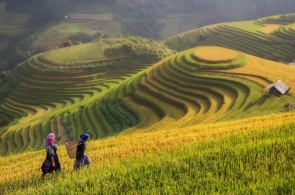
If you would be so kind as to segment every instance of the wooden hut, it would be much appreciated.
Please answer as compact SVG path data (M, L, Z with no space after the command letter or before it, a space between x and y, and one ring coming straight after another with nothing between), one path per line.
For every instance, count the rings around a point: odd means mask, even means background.
M290 88L284 83L280 80L279 80L275 82L270 85L266 88L265 88L264 92L274 96L280 97L288 92Z

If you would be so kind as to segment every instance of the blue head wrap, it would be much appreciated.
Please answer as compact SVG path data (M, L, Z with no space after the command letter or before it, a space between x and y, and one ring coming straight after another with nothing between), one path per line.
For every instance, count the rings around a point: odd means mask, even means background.
M90 138L90 136L89 135L85 133L86 134L81 134L80 137L82 141L83 142L84 142Z

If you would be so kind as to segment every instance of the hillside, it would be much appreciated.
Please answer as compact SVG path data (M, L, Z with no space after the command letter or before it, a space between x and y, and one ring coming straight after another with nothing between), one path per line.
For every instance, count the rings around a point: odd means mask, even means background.
M40 149L43 145L41 137L50 131L54 131L58 136L58 140L62 143L70 139L77 139L80 133L86 131L95 139L117 134L124 129L137 123L139 120L135 111L123 101L118 101L116 94L113 99L102 101L105 94L110 94L114 89L130 78L139 78L140 71L144 70L153 63L166 56L173 53L160 43L151 40L147 40L137 37L125 37L127 38L105 39L99 39L95 42L81 45L54 50L34 56L19 65L11 72L1 73L1 106L0 110L1 138L1 155L5 155L30 150ZM123 113L131 115L131 123L125 124L121 123L121 118L117 119L113 119L113 113L109 113L109 119L106 112L113 112L112 106L120 106ZM129 93L139 84L133 81L130 86L130 92L126 90L122 87L122 95ZM109 120L117 120L115 124ZM3 95L9 95L4 99Z
M90 42L96 34L102 37L115 37L121 35L120 28L120 24L113 19L113 15L111 13L101 14L87 14L73 13L71 12L61 21L54 25L53 24L48 27L43 29L38 35L36 39L32 43L34 47L42 49L55 49L60 47L65 40L71 40L71 37L81 35L88 36L90 40L86 42ZM85 42L84 39L83 41L81 36L79 41Z
M28 20L28 16L27 14L23 14L7 13L5 9L5 4L4 2L0 2L0 27L1 25L0 32L0 51L5 49L9 44L12 38L13 38L19 34L24 32L28 30L26 26L26 24Z
M57 48L65 41L69 39L73 42L81 42L85 43L99 37L114 37L128 35L139 36L156 40L163 40L180 33L199 28L211 24L229 21L238 21L251 20L269 15L290 13L295 9L292 0L287 0L282 3L271 0L267 0L263 3L252 0L249 2L233 2L229 0L213 0L204 2L193 0L188 0L185 2L181 2L174 0L164 0L160 2L155 0L143 1L132 0L124 1L87 0L83 1L71 0L54 0L32 1L29 5L20 0L4 0L0 2L1 27L0 32L5 32L0 34L0 63L0 72L7 70L11 70L18 64L36 54L53 49ZM275 55L274 60L281 60L279 56ZM263 55L255 54L262 58L266 57Z
M293 67L259 58L240 52L218 47L198 47L174 54L159 42L133 37L112 39L100 39L96 42L51 51L34 56L17 66L13 71L2 78L2 89L8 94L0 106L1 126L1 156L28 151L41 149L43 145L42 137L51 131L57 134L57 144L62 144L71 139L78 139L79 134L83 132L89 133L93 139L103 138L120 133L127 129L126 133L141 130L149 131L163 128L178 127L187 127L192 125L209 123L277 113L287 110L287 105L294 104L294 84ZM264 88L277 80L281 80L291 88L288 94L280 98L267 95L263 93ZM15 82L6 82L11 78Z
M294 41L295 35L295 14L287 14L285 15L278 15L261 18L256 20L240 22L235 22L221 23L207 26L194 30L182 33L176 36L169 38L165 42L169 48L179 51L198 46L217 46L224 47L240 51L263 58L280 62L287 63L295 61L294 57L295 49Z
M293 49L284 43L293 36L285 38L286 33L276 38L269 34L264 37L265 41L258 38L257 25L249 22L218 24L191 31L170 39L165 43L137 37L128 36L104 39L100 38L90 43L61 48L38 54L21 63L11 71L5 71L0 74L0 167L3 174L0 178L0 194L99 194L291 194L295 191L294 162L295 137L294 133L295 83L293 66L257 57L265 53L270 44L278 46L271 53L281 61L293 55ZM64 145L67 140L77 140L84 131L91 135L91 140L87 145L87 153L92 159L92 167L73 172L73 160L68 158ZM56 142L63 172L49 175L42 179L40 167L45 157L43 147L46 135L51 131L57 135ZM209 41L224 32L222 27L239 26L240 38L260 48L252 51L252 47L232 49ZM279 79L291 88L287 93L279 97L269 95L264 89ZM259 31L267 33L280 29L276 23L284 17L277 16L259 20L270 24ZM224 37L234 39L239 28L228 28ZM292 29L288 15L286 23L285 29ZM254 26L249 36L249 26ZM197 34L209 32L212 28L212 34ZM166 45L179 51L172 51ZM223 43L227 43L231 39L225 39Z
M83 169L77 172L73 170L74 161L68 158L64 146L58 145L58 152L62 166L63 172L51 175L42 179L40 167L45 157L44 151L28 152L23 154L0 158L0 166L3 175L0 179L0 194L73 194L179 194L291 194L295 190L294 185L294 148L295 144L294 127L294 112L260 117L254 117L241 120L211 124L198 125L182 128L162 128L153 132L142 131L126 135L120 135L101 140L91 141L87 144L87 154L91 157L93 162L90 168Z

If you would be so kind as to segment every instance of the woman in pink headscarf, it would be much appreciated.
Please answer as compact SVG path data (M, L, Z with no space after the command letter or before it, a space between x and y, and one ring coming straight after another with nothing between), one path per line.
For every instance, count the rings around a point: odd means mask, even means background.
M57 149L53 142L54 142L55 136L53 133L49 133L46 139L45 147L46 151L46 158L41 167L43 174L44 175L48 173L52 173L54 171L60 171L61 169L57 153L56 154Z

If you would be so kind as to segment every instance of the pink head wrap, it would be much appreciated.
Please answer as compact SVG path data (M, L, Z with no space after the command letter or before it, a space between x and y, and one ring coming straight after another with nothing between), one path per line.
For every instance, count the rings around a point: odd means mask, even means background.
M52 144L54 139L55 139L55 134L53 133L49 133L46 139L46 141L50 144Z
M47 139L49 139L54 140L55 136L55 134L53 133L49 133L47 137Z

